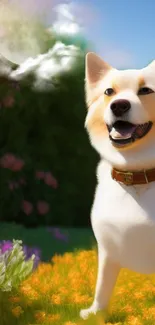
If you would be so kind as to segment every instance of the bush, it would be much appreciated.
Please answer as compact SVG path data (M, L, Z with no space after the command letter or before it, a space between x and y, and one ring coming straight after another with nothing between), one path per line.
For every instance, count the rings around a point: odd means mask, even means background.
M49 51L33 59L29 59L19 66L11 64L1 57L0 69L1 73L0 84L0 193L0 220L19 223L29 227L41 225L85 226L89 224L89 218L95 183L95 169L97 158L89 143L84 126L86 111L84 96L84 59L87 49L87 45L81 37L81 45L78 38L78 45L66 45L60 41L60 38ZM68 39L68 43L74 42Z
M25 255L21 245L22 241L13 241L13 243L11 249L7 249L4 253L1 248L1 250L0 251L0 291L4 292L5 291L10 291L17 288L21 283L23 281L29 276L33 269L34 259L35 259L35 255L33 255L26 260L25 259Z
M40 262L41 258L41 250L37 247L30 247L26 245L21 246L22 241L16 241L4 240L0 242L0 255L1 253L0 259L2 256L2 260L7 260L6 257L6 256L11 256L14 258L15 254L18 262L17 265L24 261L23 260L24 258L26 262L32 258L33 264L33 270L35 270ZM10 255L10 251L12 251L11 254L12 255ZM18 257L20 257L19 259L18 261ZM15 271L17 271L16 269Z

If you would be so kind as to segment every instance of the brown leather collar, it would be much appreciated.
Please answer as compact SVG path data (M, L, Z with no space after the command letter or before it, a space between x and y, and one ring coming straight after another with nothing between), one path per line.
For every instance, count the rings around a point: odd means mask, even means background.
M112 178L118 182L122 183L129 186L130 185L135 185L146 184L155 181L155 168L153 169L146 170L133 172L124 171L120 171L113 168L112 171Z

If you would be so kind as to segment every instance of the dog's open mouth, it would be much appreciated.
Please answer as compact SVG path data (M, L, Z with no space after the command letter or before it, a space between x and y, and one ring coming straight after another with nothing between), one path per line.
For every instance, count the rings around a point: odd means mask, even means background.
M138 139L142 138L143 137L149 132L151 128L153 123L149 121L149 122L142 124L136 125L129 122L123 121L118 121L113 124L114 125L108 126L110 140L112 141L114 145L119 147L124 146L133 142Z

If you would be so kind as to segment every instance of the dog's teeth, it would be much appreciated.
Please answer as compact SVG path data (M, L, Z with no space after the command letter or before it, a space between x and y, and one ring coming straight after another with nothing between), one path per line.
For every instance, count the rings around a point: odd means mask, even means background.
M113 127L110 133L110 134L113 139L127 139L131 137L131 133L129 133L125 135L123 135L117 131L115 131L117 130Z

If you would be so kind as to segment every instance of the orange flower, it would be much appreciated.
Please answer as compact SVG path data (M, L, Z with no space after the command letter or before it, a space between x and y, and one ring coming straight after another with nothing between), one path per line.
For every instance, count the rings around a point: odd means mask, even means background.
M155 320L155 307L151 307L146 309L143 308L143 319L146 320L153 320L151 321Z
M144 294L141 292L135 292L134 295L135 298L139 300L139 299L143 299L144 298Z
M60 305L62 301L61 302L61 298L60 295L53 294L51 299L52 303L56 305Z
M67 322L62 325L77 325L77 323L69 322Z
M128 313L132 313L133 311L133 307L129 305L127 305L123 308L123 312L124 311Z
M77 325L77 323L69 322L67 322L62 325Z
M47 314L43 311L39 311L35 313L35 318L37 321L42 323L45 319L46 315Z
M16 317L18 318L23 312L22 308L19 306L16 307L12 309L12 314Z
M155 307L150 307L149 309L148 307L148 312L153 316L155 317Z
M74 303L78 304L87 303L90 301L90 297L87 295L81 295L77 293L76 293L74 294L73 294L72 298Z
M47 315L46 320L47 318L47 321L53 322L59 320L60 320L60 314L52 314L50 315L51 314Z
M16 296L13 296L9 298L9 301L13 303L16 303L20 301L20 297Z
M139 317L131 316L129 317L127 318L129 319L127 319L130 325L143 325L142 322L137 318Z

